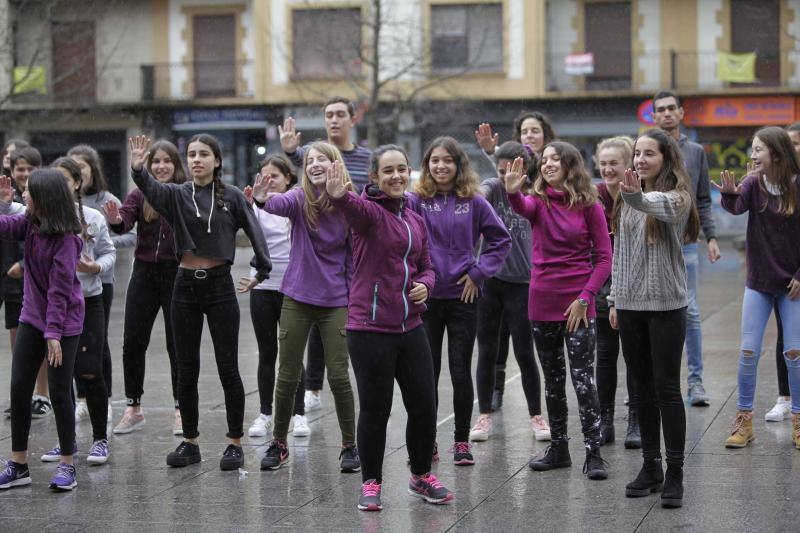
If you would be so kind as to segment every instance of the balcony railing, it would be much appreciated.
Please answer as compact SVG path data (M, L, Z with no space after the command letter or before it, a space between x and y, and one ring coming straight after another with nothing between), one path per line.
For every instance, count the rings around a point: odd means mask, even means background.
M788 69L795 64L795 70L800 70L800 49L756 51L755 78L752 83L737 83L718 78L719 51L678 51L667 50L644 52L632 55L632 51L604 51L595 54L593 74L573 75L568 73L565 65L567 56L572 54L564 52L549 52L547 59L547 90L553 92L638 91L647 92L667 87L677 90L720 90L739 87L782 87L790 85L797 86L797 82L791 80L782 69Z

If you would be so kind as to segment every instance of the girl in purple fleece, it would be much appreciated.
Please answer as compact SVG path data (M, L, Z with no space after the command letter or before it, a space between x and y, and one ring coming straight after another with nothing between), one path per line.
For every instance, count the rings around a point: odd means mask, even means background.
M435 287L431 294L423 320L433 356L435 378L437 385L441 367L442 340L447 329L450 373L454 391L453 395L455 427L453 452L455 465L473 465L474 461L468 439L474 394L471 372L471 361L477 326L477 300L485 280L493 276L500 270L511 247L511 239L504 225L490 205L479 192L479 179L471 167L466 154L455 139L448 137L439 137L432 142L424 156L420 179L409 199L409 206L423 217L428 230L430 253L436 277ZM479 259L475 257L475 248L482 235L484 247Z
M370 182L360 197L346 190L342 178L342 165L338 162L330 169L326 187L332 203L344 216L352 230L354 253L354 272L350 289L347 341L359 391L360 405L357 438L363 469L359 510L381 510L382 463L385 449L386 427L391 409L394 381L398 381L408 413L406 438L412 475L409 484L409 492L432 503L444 503L453 499L453 494L430 472L435 434L436 410L433 364L421 317L435 278L430 258L425 223L418 214L406 208L405 190L409 179L408 157L402 149L394 145L385 145L374 151L370 166Z
M33 171L28 182L27 213L0 217L0 240L25 241L24 294L19 328L14 346L11 373L11 410L12 448L11 459L0 474L0 489L29 485L31 480L27 463L27 446L31 420L30 399L42 360L47 356L50 395L55 415L61 455L59 466L50 486L54 490L72 490L76 485L72 454L75 444L75 426L71 395L72 379L78 343L83 328L84 302L76 270L82 249L82 242L78 234L82 229L74 204L73 196L60 172L52 168ZM9 178L1 177L0 182L0 196L6 199L12 191Z
M600 437L600 423L598 398L594 380L595 322L594 297L600 290L611 271L611 246L604 213L579 151L569 143L556 141L547 145L543 153L539 173L534 183L531 196L524 196L519 192L523 180L521 159L516 159L506 174L505 185L512 208L531 222L533 249L528 311L532 324L534 338L543 370L552 442L542 455L532 460L529 466L535 470L547 470L571 466L567 433L566 367L563 347L566 340L572 380L577 397L586 451L584 471L590 479L604 479L608 476L599 451ZM593 249L597 258L593 267L592 260Z

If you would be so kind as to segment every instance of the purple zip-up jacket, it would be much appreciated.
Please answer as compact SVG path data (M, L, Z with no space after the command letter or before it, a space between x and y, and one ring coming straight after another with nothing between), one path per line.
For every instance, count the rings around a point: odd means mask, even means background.
M291 248L289 262L283 280L280 292L299 302L322 307L346 307L348 303L349 286L352 273L352 243L348 226L341 213L335 211L318 214L316 228L309 227L304 214L303 206L305 195L301 187L296 187L283 194L275 195L266 201L263 209L270 213L288 218L291 222Z
M145 199L140 189L136 189L127 195L123 204L119 209L122 223L109 226L118 235L127 234L137 225L137 237L135 251L135 258L148 263L169 262L178 262L175 251L173 231L171 227L163 216L159 216L156 220L149 222L145 220L143 207Z
M350 330L397 334L412 330L422 324L421 315L427 308L424 304L415 304L408 295L415 282L426 286L430 295L434 286L435 275L429 254L427 232L423 219L416 213L406 208L406 198L393 199L384 194L374 185L367 185L360 198L350 191L341 198L330 200L345 217L352 229L354 273L351 283L346 329Z
M482 292L483 282L500 271L511 247L511 238L503 223L483 196L475 195L469 198L458 198L455 193L438 193L431 198L424 199L411 192L407 197L409 207L422 216L428 231L431 257L436 277L434 290L430 297L436 299L459 299L464 287L456 282L466 273ZM485 247L479 258L475 256L476 244L483 235Z
M0 239L7 241L25 241L25 257L23 303L19 320L43 332L45 339L61 340L61 338L80 335L83 331L84 309L84 301L76 270L83 245L81 238L74 234L40 234L37 226L32 223L26 213L10 216L0 216Z

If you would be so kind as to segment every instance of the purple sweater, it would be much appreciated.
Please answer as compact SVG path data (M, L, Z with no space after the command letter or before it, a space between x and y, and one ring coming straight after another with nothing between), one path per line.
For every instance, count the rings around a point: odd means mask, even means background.
M353 240L354 270L349 299L347 329L352 330L385 333L403 333L422 325L421 315L426 309L425 304L416 304L407 296L414 282L424 284L430 293L433 289L435 277L429 254L427 233L424 221L418 214L405 207L405 199L391 199L373 185L368 185L359 199L354 193L347 193L342 198L330 200L346 218L352 229Z
M459 198L453 193L438 193L431 198L424 199L413 193L407 195L409 207L421 215L425 222L429 236L430 254L436 276L434 289L430 297L436 299L459 299L464 287L456 282L466 273L482 291L484 281L498 273L502 267L511 247L511 238L505 226L486 199L481 194L468 198ZM475 249L482 235L484 240L484 248L478 260Z
M84 301L76 270L78 261L82 248L82 239L76 234L40 234L37 226L32 223L25 213L11 216L0 216L0 239L7 241L25 241L24 291L20 322L30 325L43 333L45 339L57 339L80 335L83 329L84 311Z
M132 230L135 225L137 228L135 258L148 263L167 262L178 262L175 251L174 238L172 229L164 217L159 215L157 219L149 222L144 219L144 195L140 189L136 189L127 195L124 203L119 209L122 223L109 226L118 235L126 234Z
M600 203L581 208L569 208L564 193L547 187L547 194L550 204L549 209L545 201L535 196L524 196L520 193L509 195L509 201L515 210L531 222L533 240L531 282L529 289L528 313L531 320L544 321L566 321L564 313L578 297L584 298L589 304L586 317L592 318L596 316L594 297L600 290L611 272L611 246L604 213ZM594 248L596 264L592 266L592 252Z
M263 209L270 213L288 218L291 223L291 248L289 262L283 280L280 292L299 302L322 307L344 307L348 305L349 284L352 273L352 252L350 231L343 216L336 211L318 214L316 228L309 227L305 217L303 206L305 195L301 187L296 187L285 193L274 196L266 202Z
M766 191L763 182L759 186L757 174L750 174L743 180L740 194L723 194L721 200L722 208L735 215L749 211L746 238L746 253L747 269L746 286L753 290L770 294L785 293L792 278L800 281L800 217L796 214L789 218L778 211L778 198ZM800 198L800 177L796 176L794 181L797 197Z

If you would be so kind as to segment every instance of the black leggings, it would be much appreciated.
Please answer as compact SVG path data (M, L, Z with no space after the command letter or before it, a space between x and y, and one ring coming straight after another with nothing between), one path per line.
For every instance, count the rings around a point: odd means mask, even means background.
M102 344L102 373L106 386L108 399L112 394L112 363L110 349L108 341L108 331L111 311L113 300L114 286L110 283L104 283L102 286L102 300L104 316L104 323ZM87 396L86 384L76 371L75 380L75 387L78 398L85 399Z
M486 281L482 295L478 302L477 336L478 346L478 360L476 374L476 382L480 413L490 413L496 375L496 362L499 349L499 339L505 323L510 331L513 341L514 353L520 369L523 389L526 397L529 416L541 415L540 380L538 369L535 361L530 323L527 317L528 295L528 284L509 283L495 278L491 278Z
M126 295L122 354L125 385L125 393L129 405L139 405L143 392L146 362L146 353L149 346L153 325L160 309L163 315L167 350L170 366L173 399L177 409L177 368L170 312L173 288L178 266L177 262L149 263L135 259Z
M773 308L777 326L776 359L776 366L778 382L778 392L779 396L790 397L791 395L788 378L788 372L783 352L784 351L782 322L780 316L778 305L775 303Z
M307 370L304 371L304 375L301 379L300 387L306 390L321 391L323 386L325 371L325 366L324 349L320 332L318 325L314 324L309 332L307 358Z
M634 374L639 392L638 403L631 398L631 406L638 411L644 459L654 459L660 457L660 432L663 428L667 464L683 466L686 428L685 412L680 385L681 360L686 331L686 307L676 310L659 312L618 310L617 315L623 353L627 366Z
M438 409L438 382L441 370L442 341L447 330L449 367L453 388L454 420L455 425L454 442L467 442L469 434L474 395L471 371L471 359L476 336L477 303L467 304L458 299L432 299L427 302L428 308L423 317L424 326L432 354L436 389L436 401Z
M243 421L245 400L244 389L238 367L238 337L240 321L240 313L229 265L206 269L207 277L203 279L195 279L195 271L179 268L175 281L171 312L178 365L178 396L185 439L199 437L198 427L199 411L198 383L200 368L200 347L204 318L207 317L209 330L212 339L217 368L224 394L229 438L240 438L243 434Z
M275 369L278 352L277 328L279 323L283 299L283 294L277 291L269 290L253 289L250 295L250 311L259 352L259 358L257 374L260 403L260 413L266 415L272 415L273 396L275 384ZM294 402L294 415L304 415L304 372L299 382Z
M433 365L426 335L422 327L418 327L413 330L402 334L388 334L354 331L347 331L347 342L359 394L359 411L357 431L357 442L362 468L363 481L374 479L381 484L387 424L391 410L395 379L399 386L407 413L406 438L411 472L416 475L423 475L430 471L436 428L436 407Z
M566 366L564 352L565 341L569 358L571 378L578 402L579 412L585 445L589 447L599 446L600 436L599 427L600 423L598 398L594 381L595 325L594 319L590 319L588 328L582 325L573 333L569 333L566 328L566 321L532 321L533 335L545 378L545 396L553 442L567 442L567 433L568 411L565 387L566 379Z
M26 323L19 323L12 356L10 393L11 397L11 417L12 451L20 452L28 450L28 439L31 422L31 398L40 366L47 355L48 348L43 332ZM50 400L53 408L60 447L64 455L71 455L75 445L75 422L72 398L72 381L79 336L61 338L62 361L59 367L48 365L48 381Z
M84 297L85 305L85 314L82 333L80 337L74 368L75 375L83 385L93 433L93 440L107 439L107 404L108 398L107 387L103 373L104 363L103 341L105 336L105 320L103 295Z
M597 334L597 344L596 379L600 409L613 409L615 402L615 397L617 385L617 364L619 353L619 332L611 327L608 317L597 316L596 320ZM638 393L633 373L628 369L626 375L627 392L631 403L638 400Z
M506 370L506 366L509 353L510 340L511 334L508 321L502 316L500 331L498 337L498 355L495 368L495 384L494 388L501 393L505 391Z

